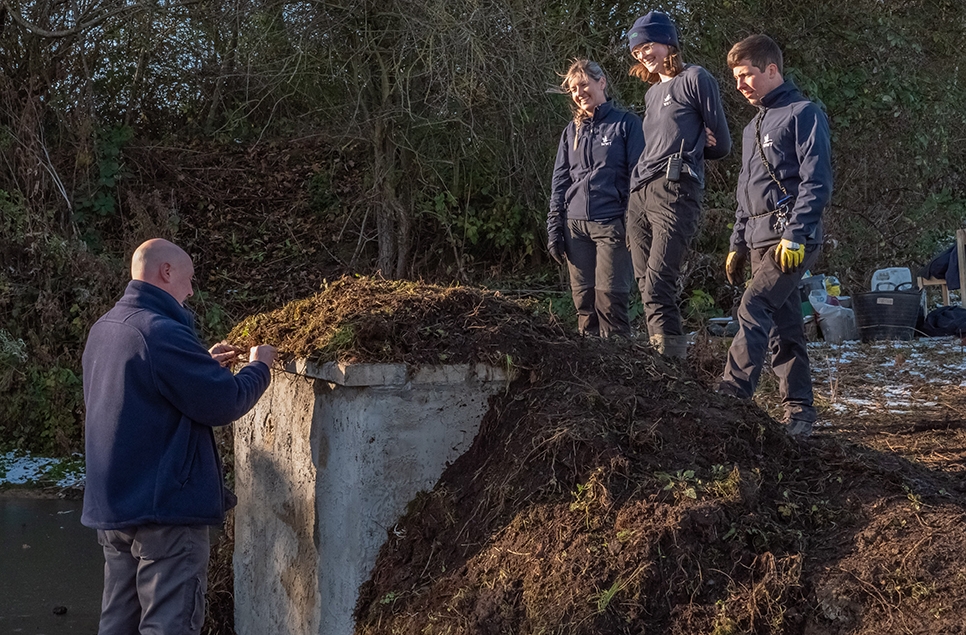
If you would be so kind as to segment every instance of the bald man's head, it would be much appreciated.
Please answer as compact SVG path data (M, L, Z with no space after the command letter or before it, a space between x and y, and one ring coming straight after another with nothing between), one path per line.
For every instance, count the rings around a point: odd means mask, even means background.
M166 291L181 304L193 294L192 283L194 271L190 256L182 249L169 241L162 239L151 239L141 244L134 253L131 264L131 279L149 283Z

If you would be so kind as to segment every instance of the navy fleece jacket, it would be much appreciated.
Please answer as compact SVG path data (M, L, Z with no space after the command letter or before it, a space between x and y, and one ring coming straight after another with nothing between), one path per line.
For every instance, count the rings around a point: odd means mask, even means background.
M745 252L749 248L769 247L784 239L801 244L821 243L823 239L822 215L831 198L833 186L829 121L819 106L805 98L791 80L787 80L762 98L758 113L763 115L760 132L762 149L772 171L787 193L794 198L787 224L783 229L778 226L775 215L771 214L784 194L769 174L758 153L756 137L756 117L744 128L741 172L738 178L736 220L730 242L732 251Z
M220 524L229 506L212 427L229 424L251 409L270 383L270 369L262 362L251 363L236 374L218 364L197 338L190 313L165 291L146 282L130 281L122 299L92 327L83 356L83 379L86 410L86 479L82 524L97 529L115 529L150 523L173 525Z

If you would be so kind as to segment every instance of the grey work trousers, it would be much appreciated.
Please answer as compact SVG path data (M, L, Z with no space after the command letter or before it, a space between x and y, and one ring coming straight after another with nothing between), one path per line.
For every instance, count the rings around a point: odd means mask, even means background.
M98 635L198 635L204 622L210 540L208 526L184 526L151 524L116 530L98 530L98 539L103 548L105 560L104 588Z
M641 294L649 336L664 335L678 336L683 334L682 318L678 303L681 268L691 242L697 231L703 195L703 189L697 181L683 174L679 182L671 182L662 176L647 183L640 189L631 193L628 208L628 244L632 257L634 274Z
M812 267L819 257L820 245L807 245L803 263L795 273L783 273L774 259L775 246L751 250L752 278L742 297L737 314L739 329L730 347L722 380L718 385L719 391L744 399L752 398L758 384L768 350L772 353L772 367L779 381L779 387L786 420L795 419L814 423L816 418L806 340L804 333L799 284L804 272Z
M630 254L627 250L624 219L619 217L602 221L591 221L567 219L564 234L572 295L578 318L578 328L582 334L606 337L614 335L630 336L629 299L631 272Z

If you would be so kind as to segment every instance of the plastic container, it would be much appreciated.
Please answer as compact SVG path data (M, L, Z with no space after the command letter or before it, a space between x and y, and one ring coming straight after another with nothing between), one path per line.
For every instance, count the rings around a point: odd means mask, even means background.
M825 290L825 285L824 283L825 277L822 273L815 275L810 275L803 277L799 283L799 287L802 291L803 298L807 300L809 293L814 290Z
M856 294L853 298L853 306L860 337L863 342L878 340L909 340L913 338L921 304L921 291L878 291Z
M893 291L901 289L905 284L911 286L912 282L912 271L907 267L894 267L881 269L874 272L871 281L870 291Z

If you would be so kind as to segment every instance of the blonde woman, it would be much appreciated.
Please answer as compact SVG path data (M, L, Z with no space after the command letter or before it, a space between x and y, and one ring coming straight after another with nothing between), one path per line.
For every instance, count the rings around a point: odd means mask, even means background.
M628 308L632 266L626 243L625 215L627 208L631 173L645 145L640 118L615 106L608 94L607 78L597 62L581 59L573 62L564 77L560 88L572 97L573 118L561 135L553 173L550 207L547 223L550 254L560 265L567 261L573 299L578 315L578 329L583 334L605 337L630 335Z

